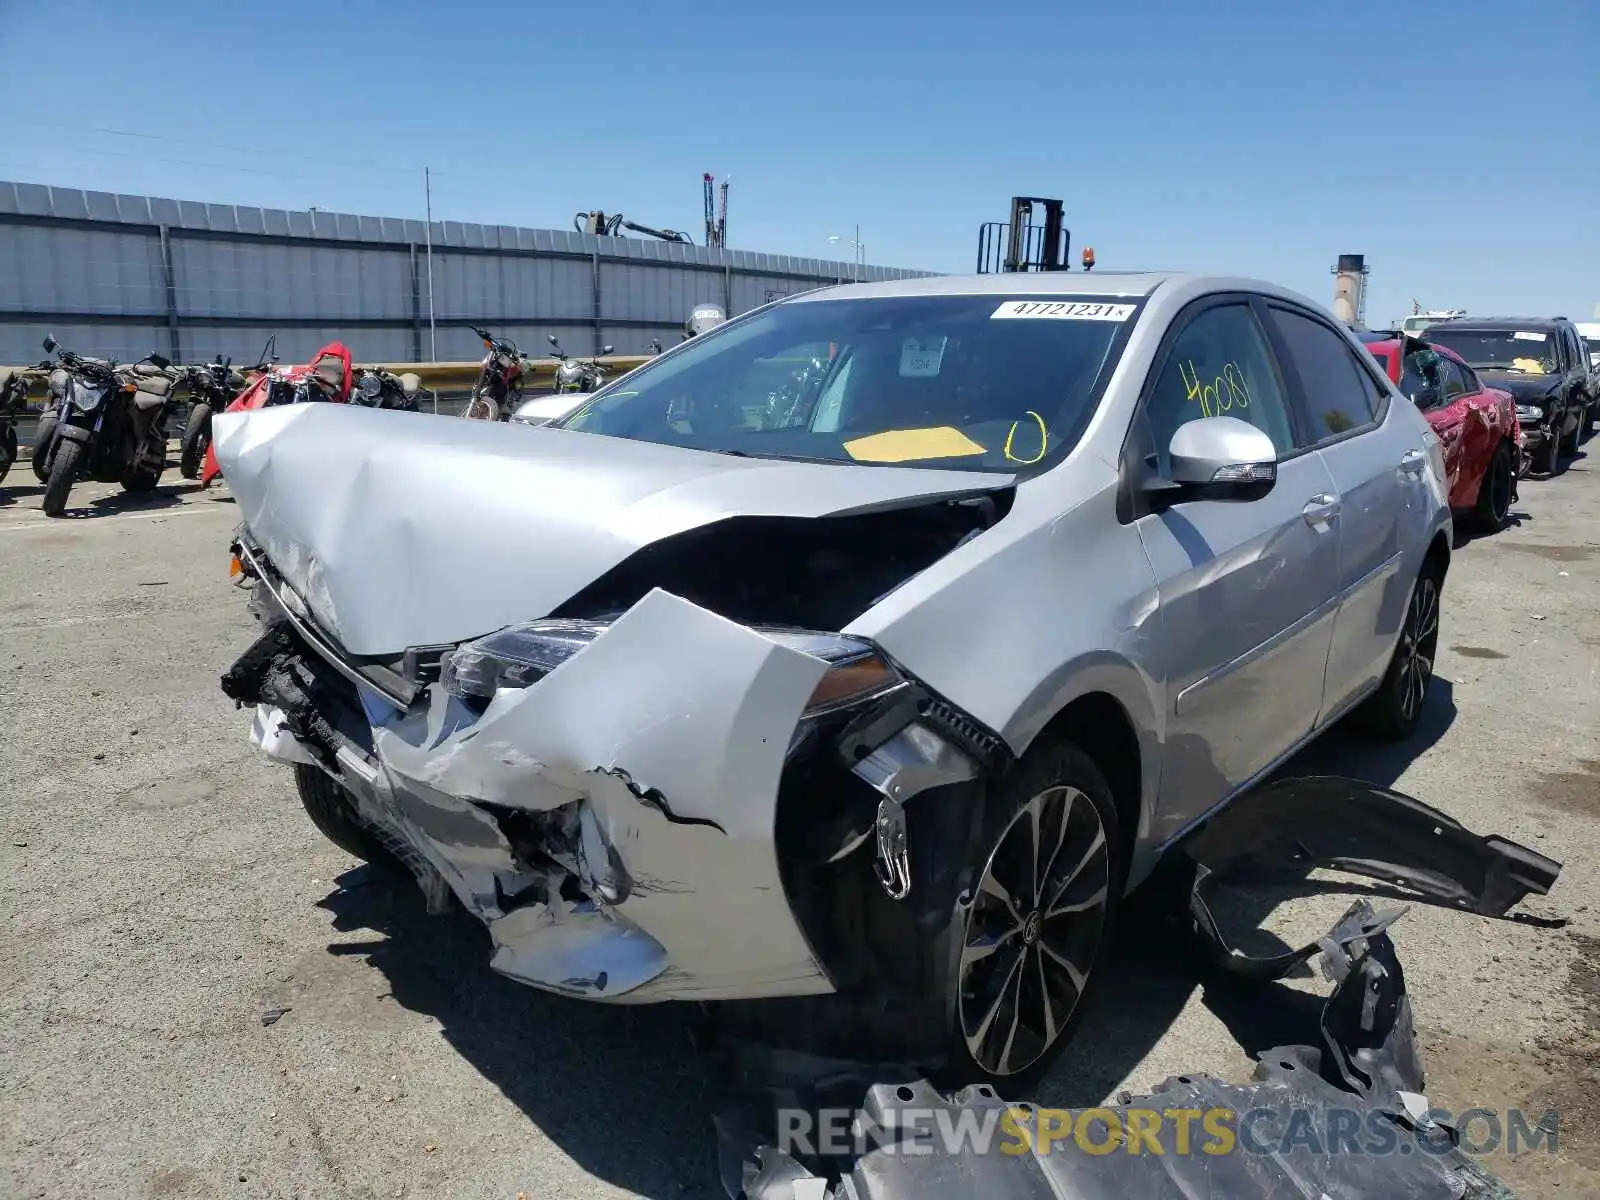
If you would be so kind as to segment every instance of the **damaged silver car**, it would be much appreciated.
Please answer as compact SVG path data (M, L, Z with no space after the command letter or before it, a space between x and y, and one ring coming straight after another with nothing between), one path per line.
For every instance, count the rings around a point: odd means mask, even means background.
M812 291L741 316L612 382L550 425L518 430L312 405L217 417L217 454L241 509L235 569L251 580L263 635L222 680L227 695L255 708L254 741L294 769L302 802L318 826L347 851L405 861L436 906L455 898L488 926L495 969L538 988L604 1002L719 1001L832 994L885 1053L937 1064L946 1078L1001 1079L1041 1072L1072 1030L1120 901L1180 839L1330 724L1351 713L1385 737L1405 737L1422 716L1452 533L1438 440L1348 333L1311 302L1265 283L1189 276L1043 274L906 280Z

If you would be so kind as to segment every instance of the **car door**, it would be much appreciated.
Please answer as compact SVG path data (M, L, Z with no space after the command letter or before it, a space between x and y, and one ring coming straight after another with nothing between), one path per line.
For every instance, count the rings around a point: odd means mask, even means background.
M1461 470L1462 407L1446 402L1446 381L1442 365L1448 359L1434 350L1413 344L1415 348L1406 354L1399 387L1425 417L1440 438L1446 467L1447 484L1453 495Z
M1325 463L1339 497L1338 556L1339 560L1338 613L1333 629L1318 725L1328 725L1383 678L1409 593L1410 580L1401 580L1403 515L1412 500L1408 488L1430 466L1421 434L1426 425L1412 413L1388 404L1389 394L1368 361L1329 320L1298 306L1275 302L1269 307L1290 384L1291 398L1310 449ZM1441 374L1442 399L1449 400L1448 384Z
M1170 328L1145 384L1127 451L1165 474L1171 436L1186 421L1208 416L1238 417L1266 431L1279 451L1277 482L1265 496L1249 501L1197 500L1138 515L1134 521L1157 580L1161 643L1158 655L1165 691L1167 725L1156 833L1164 841L1260 774L1311 731L1318 712L1338 586L1339 496L1319 455L1299 452L1285 385L1261 318L1248 296L1232 295L1203 300L1185 310Z

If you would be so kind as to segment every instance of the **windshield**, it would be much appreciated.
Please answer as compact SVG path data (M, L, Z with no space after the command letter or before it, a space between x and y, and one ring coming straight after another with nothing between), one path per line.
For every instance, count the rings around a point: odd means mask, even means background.
M1534 331L1507 329L1453 329L1437 326L1428 331L1427 340L1453 350L1473 368L1507 370L1536 374L1551 373L1557 367L1554 341L1549 335Z
M1140 304L1093 296L1017 299L988 295L804 301L782 304L728 324L634 371L557 425L585 432L741 455L978 470L1044 469L1076 444L1138 315Z

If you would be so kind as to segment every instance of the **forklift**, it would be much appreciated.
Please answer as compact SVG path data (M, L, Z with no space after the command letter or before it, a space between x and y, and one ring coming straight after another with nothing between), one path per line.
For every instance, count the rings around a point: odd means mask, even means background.
M980 226L977 266L978 274L1069 270L1070 232L1063 225L1063 201L1056 199L1033 197L1012 197L1010 222L988 222ZM1083 271L1090 271L1096 262L1093 247L1084 247L1081 258Z

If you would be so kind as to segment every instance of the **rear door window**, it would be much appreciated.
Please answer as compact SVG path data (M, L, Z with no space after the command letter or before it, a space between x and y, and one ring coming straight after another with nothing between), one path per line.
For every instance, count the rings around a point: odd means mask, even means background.
M1271 310L1303 389L1303 415L1308 445L1315 446L1372 424L1383 403L1376 384L1344 339L1329 326L1300 313L1273 305Z

